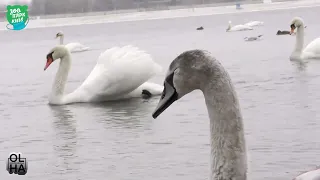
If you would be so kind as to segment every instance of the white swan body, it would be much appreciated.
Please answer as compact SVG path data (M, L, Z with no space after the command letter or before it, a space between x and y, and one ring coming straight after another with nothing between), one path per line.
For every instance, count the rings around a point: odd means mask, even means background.
M264 22L260 21L251 21L243 25L251 27L258 26L263 26L264 24Z
M211 176L210 180L247 180L247 159L245 141L242 118L240 107L237 96L230 78L227 72L219 62L206 51L197 50L185 51L180 55L171 63L164 82L164 90L157 107L152 115L156 119L160 114L174 102L194 90L200 89L204 95L210 120L211 148Z
M142 90L147 90L153 95L160 95L163 89L163 86L157 84L146 82L148 80L157 73L161 72L162 68L152 60L151 56L137 48L132 46L116 47L108 49L99 56L97 63L87 78L74 92L65 95L64 90L70 68L71 68L71 55L68 49L62 45L58 45L50 51L50 52L47 56L47 63L44 70L46 70L53 61L60 58L60 65L57 73L55 79L49 99L49 104L61 105L66 104L84 102L94 102L109 101L128 98L141 97Z
M236 31L242 31L253 30L253 28L249 26L243 25L239 24L241 25L238 25L232 26L231 21L229 21L229 24L227 29L226 30L227 32Z
M305 30L304 24L302 18L297 17L293 19L291 23L291 34L293 34L296 28L296 42L294 50L291 55L290 58L292 60L311 59L320 59L320 38L317 38L315 39L311 42L303 49L304 43L304 28Z
M89 50L90 48L83 45L79 43L69 43L65 45L68 50L73 53L74 52L81 52Z
M316 169L316 170L309 171L300 175L293 179L296 180L320 180L320 169Z
M76 52L80 52L89 50L90 48L81 44L77 42L73 42L75 43L69 43L65 45L71 53ZM64 34L62 32L58 32L56 35L56 38L60 37L60 45L63 45L64 43Z

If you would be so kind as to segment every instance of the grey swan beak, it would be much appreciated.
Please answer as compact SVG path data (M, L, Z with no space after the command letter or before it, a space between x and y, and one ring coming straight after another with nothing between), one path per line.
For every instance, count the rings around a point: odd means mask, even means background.
M174 71L172 71L166 78L164 84L164 89L162 93L161 97L157 106L154 112L152 113L152 117L155 119L163 112L174 102L178 99L178 95L175 88L174 89L173 80Z

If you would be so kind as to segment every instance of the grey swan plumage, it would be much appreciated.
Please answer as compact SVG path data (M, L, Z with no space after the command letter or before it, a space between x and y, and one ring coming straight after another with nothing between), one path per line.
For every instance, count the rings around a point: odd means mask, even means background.
M230 78L227 72L219 62L206 51L198 50L191 50L183 53L173 60L166 75L164 83L164 89L160 100L157 107L152 115L156 119L160 114L174 102L194 90L200 89L204 95L210 120L211 142L211 155L212 159L211 166L211 180L246 180L247 172L247 159L242 117L237 96Z
M278 30L276 35L290 35L290 31L284 31Z
M152 114L152 118L156 118L162 113L173 103L194 90L201 90L204 96L210 121L211 161L211 176L210 180L247 180L247 156L246 147L243 124L243 119L237 95L230 77L228 73L224 68L219 61L214 58L209 52L200 50L190 50L181 54L172 61L167 72L164 82L164 88L158 104L155 110ZM300 175L294 180L316 180L313 178L320 176L320 170L316 172L312 171Z
M205 29L201 26L202 27L199 27L195 30L201 30Z

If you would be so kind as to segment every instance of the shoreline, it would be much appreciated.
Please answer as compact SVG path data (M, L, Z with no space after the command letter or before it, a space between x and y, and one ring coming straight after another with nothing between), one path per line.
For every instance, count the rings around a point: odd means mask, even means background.
M137 10L129 12L124 13L104 12L82 13L82 16L74 16L74 14L69 17L66 15L56 15L50 16L51 18L43 18L32 20L30 19L29 23L26 29L53 27L70 26L88 24L111 23L121 22L136 21L150 20L163 19L169 19L189 17L202 16L225 14L248 13L252 12L267 11L271 11L289 9L302 8L315 7L320 6L320 0L305 0L301 1L289 1L268 3L241 4L242 9L236 9L235 4L227 6L195 7L190 8L167 10L145 11L136 12ZM0 22L0 27L3 27L2 30L7 30L6 27L7 22Z

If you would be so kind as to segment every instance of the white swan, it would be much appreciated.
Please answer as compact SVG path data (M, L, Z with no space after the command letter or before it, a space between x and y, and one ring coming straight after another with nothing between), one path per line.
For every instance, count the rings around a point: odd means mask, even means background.
M170 65L164 81L164 89L158 105L152 115L153 118L156 118L174 102L194 90L200 90L203 92L210 120L211 160L211 176L210 180L247 180L247 157L243 124L242 115L237 95L232 82L227 72L219 61L218 61L207 52L199 50L191 50L183 53L176 58ZM298 180L314 180L315 174L308 174L311 175Z
M304 28L305 30L304 24L302 18L298 17L295 17L292 21L290 26L291 28L290 34L293 34L296 28L296 42L294 50L291 55L290 58L291 60L306 59L319 59L320 57L320 38L317 38L315 39L311 42L303 49L304 43Z
M253 30L253 28L245 25L240 25L242 24L233 26L232 25L231 21L229 21L228 28L226 30L227 32L236 31L240 31Z
M52 87L52 91L49 97L49 104L54 104L59 105L82 102L96 102L107 101L137 97L142 97L142 91L145 90L149 92L153 95L160 95L163 89L163 86L157 84L145 82L155 74L160 72L162 68L152 60L151 56L135 47L132 46L116 47L108 49L99 56L97 63L89 75L80 87L79 87L72 93L65 95L64 92L66 82L71 65L71 55L68 49L62 45L58 45L49 52L47 56L47 61L44 70L45 70L49 67L51 63L60 58L60 65L58 70Z
M302 174L301 174L292 180L319 180L320 178L320 169L314 169L316 170L309 171Z
M264 24L264 22L260 21L251 21L249 22L243 25L245 25L250 27L259 26L263 26Z
M80 52L89 50L90 48L83 45L79 43L69 43L65 45L69 50L71 53L76 52ZM56 38L60 37L60 45L63 45L64 43L64 35L61 31L56 34Z

